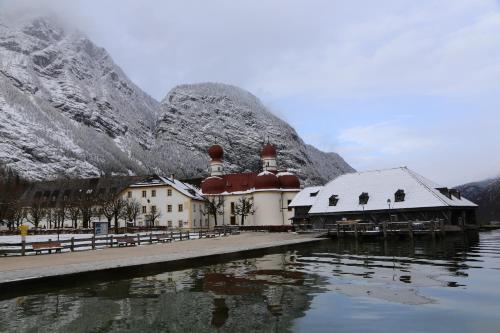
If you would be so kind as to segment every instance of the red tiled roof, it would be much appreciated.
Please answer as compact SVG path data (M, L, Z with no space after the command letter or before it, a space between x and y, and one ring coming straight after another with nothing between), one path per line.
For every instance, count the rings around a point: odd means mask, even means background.
M259 174L251 172L252 173L237 173L224 175L213 177L209 177L204 180L201 185L202 192L205 194L214 194L226 192L230 193L235 192L241 192L251 190L255 188L260 189L280 188L289 189L300 189L300 184L297 176L290 174L281 176L278 174L275 187L269 186L259 186L261 185L256 186L256 181ZM224 185L220 184L218 183L224 183Z

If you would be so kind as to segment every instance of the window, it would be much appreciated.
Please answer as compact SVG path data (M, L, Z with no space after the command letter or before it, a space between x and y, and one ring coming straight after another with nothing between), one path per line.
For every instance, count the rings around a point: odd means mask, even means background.
M362 205L366 205L368 203L369 197L368 193L367 192L363 192L359 197L359 204Z
M329 206L336 206L338 202L339 198L338 199L338 195L333 195L329 197Z
M449 190L450 194L450 197L453 196L460 200L461 198L461 192L459 190L455 189L451 189Z
M167 205L167 212L170 212L168 213L172 212L172 205Z
M183 204L179 204L178 207L178 212L183 212Z
M230 208L231 214L235 214L235 203L233 202L230 203Z
M288 199L287 204L288 211L292 211L293 209L294 208L290 207L290 205L292 201L293 200L289 200Z
M178 227L181 228L183 227L183 222L184 221L180 220L178 222Z
M152 206L151 207L151 212L154 213L156 212L156 206L154 205Z
M146 198L147 195L145 190L143 191L142 192L142 197L145 198Z
M172 226L172 221L168 221L167 224L167 225L170 229Z
M193 204L193 212L196 212L196 204Z
M172 190L171 189L167 189L167 196L172 196Z
M405 201L405 193L403 189L398 189L395 193L395 202L401 202Z
M146 212L147 207L146 206L142 206L142 213L145 214L146 214L147 210Z
M152 190L151 192L151 196L154 197L156 197L156 190Z
M446 187L442 188L437 188L437 189L440 193L444 195L450 199L452 199L451 196L450 190Z
M310 197L316 197L318 195L319 191L315 191L317 192L312 192L310 193Z
M127 192L127 197L130 198L132 198L132 192L130 191Z

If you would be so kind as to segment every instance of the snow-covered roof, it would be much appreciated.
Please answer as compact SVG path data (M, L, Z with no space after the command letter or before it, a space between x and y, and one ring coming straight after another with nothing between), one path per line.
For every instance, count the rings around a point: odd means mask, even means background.
M174 178L171 178L159 176L152 176L140 182L134 184L129 187L140 187L163 186L170 186L172 187L181 193L193 199L198 200L205 200L199 189L192 185L183 182Z
M294 198L290 204L289 207L310 206L312 206L316 200L319 193L323 186L315 186L313 187L309 187L305 188L298 193Z
M478 207L474 203L460 196L459 192L451 192L445 188L404 167L390 169L344 174L332 180L319 192L313 205L308 213L312 214L348 212L363 211L363 206L359 202L359 196L363 193L367 193L369 197L368 202L364 205L364 211L385 210L389 208L387 200L391 200L391 209L431 208L440 207ZM404 201L395 202L395 194L399 190L404 190ZM338 200L335 205L330 206L329 200L334 194Z

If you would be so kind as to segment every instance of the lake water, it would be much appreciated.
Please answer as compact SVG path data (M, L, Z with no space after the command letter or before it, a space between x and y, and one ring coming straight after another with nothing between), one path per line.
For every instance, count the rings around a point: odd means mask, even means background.
M274 332L468 332L500 332L500 231L494 231L472 236L449 237L445 240L428 240L375 242L327 241L278 253L176 271L104 282L81 282L81 286L46 290L12 298L0 298L0 332Z

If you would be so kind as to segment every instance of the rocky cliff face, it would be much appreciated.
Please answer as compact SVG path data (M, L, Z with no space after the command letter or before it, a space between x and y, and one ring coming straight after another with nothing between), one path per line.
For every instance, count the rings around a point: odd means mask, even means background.
M171 90L161 103L161 114L157 129L157 152L166 151L168 146L173 144L186 147L186 162L197 161L203 162L197 168L196 173L205 172L208 160L206 153L207 147L216 142L225 148L225 169L232 172L249 171L257 171L260 167L259 155L264 143L268 140L275 145L278 151L278 167L295 172L308 183L321 183L336 176L354 170L336 153L324 153L309 145L306 145L291 126L268 111L257 98L248 92L236 87L217 83L203 83L190 85L181 85Z
M226 149L226 167L230 171L259 170L259 150L267 138L279 148L279 164L296 172L308 183L319 183L353 169L335 153L324 153L304 143L289 125L269 112L255 96L236 87L212 83L180 86L173 89L160 104L134 85L103 49L95 46L85 35L59 24L55 18L12 19L0 18L0 165L13 169L23 177L31 180L52 179L60 177L88 177L103 174L142 174L154 172L165 174L174 173L180 177L206 176L208 161L205 149L216 140Z
M153 140L152 131L155 122L158 103L135 86L102 48L97 47L81 33L63 28L52 19L39 18L31 20L0 20L0 138L0 162L17 170L22 176L32 179L54 178L60 175L75 177L95 176L102 172L136 173L145 170L139 159Z

